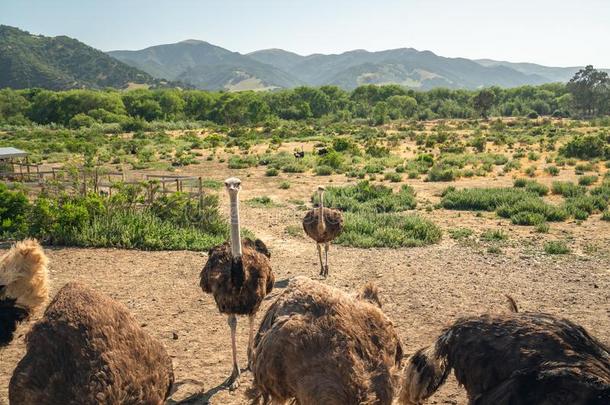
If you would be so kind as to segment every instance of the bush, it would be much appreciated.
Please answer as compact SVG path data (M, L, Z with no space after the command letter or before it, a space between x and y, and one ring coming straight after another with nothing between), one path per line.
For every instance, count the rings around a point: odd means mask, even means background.
M246 169L258 165L258 159L254 156L231 156L229 159L229 169Z
M573 158L588 159L599 157L609 156L609 149L606 141L602 135L596 135L590 134L588 135L577 135L563 146L560 150L560 153L564 156Z
M271 177L278 176L279 172L279 170L275 168L271 167L266 170L265 175Z
M525 178L519 178L514 181L514 187L519 188L524 188L526 191L534 193L542 196L546 195L550 191L548 187L533 180L523 179Z
M440 228L430 221L417 216L405 216L391 213L381 214L373 212L346 212L345 217L345 227L343 233L336 239L336 243L343 245L361 248L384 247L398 248L403 247L415 247L438 243L442 235Z
M586 189L583 187L570 182L554 181L551 188L553 194L557 194L561 195L565 197L572 197L582 195L586 193Z
M490 230L487 230L481 234L480 239L484 241L500 241L507 240L508 238L508 234L502 230L497 229L493 230L489 229Z
M384 177L385 179L390 181L391 182L396 182L394 183L401 182L402 178L402 176L398 173L386 173Z
M606 210L602 213L601 220L606 221L610 221L610 211L608 210Z
M548 254L555 255L562 254L566 254L570 253L570 250L566 243L562 241L550 241L544 244L544 251Z
M448 233L452 239L461 240L466 239L473 235L474 233L475 232L471 229L467 228L452 228L454 229L449 229Z
M290 187L290 183L287 181L282 181L279 186L280 189L289 189Z
M561 170L557 167L555 166L549 166L545 168L545 172L546 172L552 176L556 176L559 175L560 171Z
M517 213L510 218L512 223L516 225L537 225L545 223L546 219L544 215L539 213L523 211Z
M596 182L598 180L598 176L594 175L590 175L586 176L583 176L578 179L578 184L582 186L589 186Z
M316 175L321 176L328 176L332 174L333 172L333 168L329 166L325 166L323 165L321 166L317 166L315 170Z
M5 237L13 236L20 239L27 231L27 216L30 210L30 205L25 194L17 190L10 190L6 184L0 182L0 236Z
M259 208L263 207L267 208L271 207L275 205L271 198L267 196L262 196L258 197L255 197L250 199L246 201L246 204L252 207L259 207Z
M432 182L450 182L455 180L458 176L456 170L452 168L448 168L440 166L433 166L428 172L426 180Z
M342 187L328 187L325 195L325 205L331 207L340 209L344 211L357 212L362 212L367 211L381 213L405 211L416 207L415 193L412 187L404 184L396 194L390 187L379 185L374 185L366 181L362 181L355 185ZM317 194L313 194L312 201L317 204Z

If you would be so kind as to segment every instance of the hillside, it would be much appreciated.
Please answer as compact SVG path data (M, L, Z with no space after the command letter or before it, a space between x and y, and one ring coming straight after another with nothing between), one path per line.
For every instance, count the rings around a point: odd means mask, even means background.
M121 61L142 70L159 79L180 80L203 89L230 89L236 88L244 89L244 83L253 84L252 89L275 88L281 87L285 88L294 87L303 84L298 79L278 68L258 61L247 56L202 41L188 40L173 44L159 45L136 51L111 51L107 53Z
M110 87L123 88L132 83L153 85L160 83L146 73L120 62L104 53L67 36L49 37L34 35L13 27L0 25L0 88L4 87L19 88L38 87L58 90L87 87L96 88Z
M280 49L269 49L242 54L202 41L188 40L179 43L155 46L137 51L112 51L108 54L155 77L183 81L199 88L215 90L262 89L287 88L303 85L319 86L324 85L336 85L349 90L365 84L397 84L416 89L426 90L437 87L474 89L489 86L513 87L569 80L578 68L556 68L530 64L515 64L485 60L474 60L442 57L429 51L421 51L411 48L404 48L375 52L356 50L338 54L315 54L304 56Z

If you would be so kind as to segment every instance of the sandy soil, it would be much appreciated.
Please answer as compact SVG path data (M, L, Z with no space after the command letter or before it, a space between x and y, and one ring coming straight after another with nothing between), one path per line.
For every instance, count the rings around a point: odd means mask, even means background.
M426 201L433 205L446 184L409 181L416 189L420 206L418 213L432 219L445 230L458 226L469 227L477 234L488 228L502 228L512 236L501 245L502 254L487 254L485 243L475 242L456 242L445 235L440 244L422 248L400 249L358 249L334 246L330 255L330 276L325 282L351 292L370 279L380 286L384 310L397 325L407 355L432 342L441 329L459 316L494 311L506 311L504 294L511 294L523 310L547 312L568 318L582 325L606 344L610 344L610 224L594 216L580 224L571 221L551 225L550 234L536 234L531 227L516 227L490 213L477 217L474 213L439 210L425 211ZM195 252L147 252L103 249L48 248L53 294L68 281L80 280L126 304L145 328L164 343L173 359L178 388L169 403L208 404L247 404L245 393L251 382L250 372L243 373L241 386L235 393L224 390L220 385L231 371L231 353L227 320L219 314L211 296L204 295L199 287L199 273L206 260L206 254ZM272 208L253 208L243 203L242 218L245 226L266 242L272 251L272 262L277 281L276 288L259 313L258 320L272 300L287 284L288 279L297 275L317 277L317 257L314 244L302 236L289 236L286 226L299 226L303 213L294 200L307 201L318 182L337 184L347 182L345 176L314 177L305 175L282 175L278 178L264 177L264 167L232 172L241 177L244 187L241 201L267 194L278 204ZM0 354L0 404L7 404L7 387L13 368L24 353L23 337L30 325L20 327L16 342ZM453 378L428 402L432 404L466 404L466 397ZM225 163L206 162L186 169L182 172L222 180L229 174ZM552 239L569 240L573 251L571 255L551 256L542 253L543 241ZM512 184L512 177L505 177L460 180L456 185L462 187ZM246 319L238 323L241 365L245 365L247 336ZM279 190L278 183L288 178L291 189ZM573 179L573 175L565 172L560 179ZM548 177L537 180L547 183L556 179ZM227 206L225 197L221 191L223 208Z

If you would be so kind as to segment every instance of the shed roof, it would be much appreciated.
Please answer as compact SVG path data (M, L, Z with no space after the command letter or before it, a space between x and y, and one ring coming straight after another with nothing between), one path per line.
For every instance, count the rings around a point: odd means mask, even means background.
M22 150L12 147L0 147L0 159L4 159L18 157L24 157L28 156L28 153Z

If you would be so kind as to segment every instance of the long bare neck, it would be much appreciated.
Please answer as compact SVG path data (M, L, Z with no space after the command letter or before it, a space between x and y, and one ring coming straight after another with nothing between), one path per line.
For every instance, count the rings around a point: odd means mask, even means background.
M322 191L320 194L319 192L319 197L318 218L318 222L317 224L318 230L322 231L324 230L326 226L324 218L323 194L323 192Z
M231 250L233 258L237 258L242 256L242 249L240 233L239 205L238 193L230 193L230 210L231 232Z

